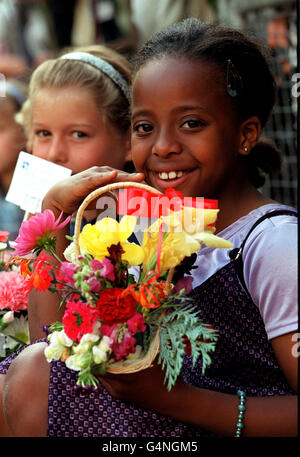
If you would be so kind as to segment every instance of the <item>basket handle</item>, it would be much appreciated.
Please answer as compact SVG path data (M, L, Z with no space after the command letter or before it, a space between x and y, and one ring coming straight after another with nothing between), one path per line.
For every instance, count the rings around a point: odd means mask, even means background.
M132 182L120 182L116 183L112 183L97 189L89 194L83 201L79 207L76 216L74 234L74 241L76 257L80 255L79 240L80 231L81 227L81 223L83 216L85 210L92 201L104 194L117 189L129 187L135 187L153 193L162 194L161 192L154 188L148 185L140 183Z

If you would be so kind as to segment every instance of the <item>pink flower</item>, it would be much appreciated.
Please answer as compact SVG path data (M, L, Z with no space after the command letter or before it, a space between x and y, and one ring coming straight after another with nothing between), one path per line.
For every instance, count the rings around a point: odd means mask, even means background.
M127 321L127 325L132 335L133 335L139 330L141 330L143 333L146 329L144 316L139 313L136 313L132 318Z
M101 276L104 278L108 279L110 281L114 281L115 279L114 267L110 260L109 259L105 257L101 262L97 260L93 259L91 264L94 271L99 271Z
M122 337L122 339L120 342L120 335L119 331L121 326L117 324L110 325L112 326L106 325L102 325L100 328L100 332L104 335L108 336L111 339L110 346L113 352L115 360L125 359L130 353L135 353L136 349L135 347L136 341L132 335L130 331L126 331Z
M101 290L101 286L99 280L97 278L93 277L92 277L88 279L87 283L90 287L90 290L93 292L99 292Z
M55 216L51 210L46 210L42 213L39 213L32 217L27 221L23 222L19 231L19 235L15 241L16 242L15 251L17 255L25 255L35 249L44 249L46 250L53 249L55 245L55 241L50 236L51 232L57 231L66 226L70 219L70 215L63 223L59 223L63 213L61 213L57 220L55 220Z
M114 336L118 336L119 335L115 332L114 331L116 328L118 324L109 325L103 324L105 325L101 325L100 330L100 331L102 334L111 338L114 338Z
M0 272L0 309L8 309L14 311L26 310L28 306L28 297L30 289L28 282L23 278L22 274L16 271L11 271L7 272Z
M134 337L133 338L130 332L126 332L123 337L123 338L120 344L117 339L112 345L112 349L116 360L119 360L125 358L131 353L135 353L136 350L135 345L136 341Z
M100 269L102 265L100 261L95 259L92 259L91 262L91 266L94 272L95 271L100 270Z
M76 265L70 262L65 261L60 264L59 268L60 276L60 281L63 282L73 285L75 284L73 277L76 272L77 272L78 268Z

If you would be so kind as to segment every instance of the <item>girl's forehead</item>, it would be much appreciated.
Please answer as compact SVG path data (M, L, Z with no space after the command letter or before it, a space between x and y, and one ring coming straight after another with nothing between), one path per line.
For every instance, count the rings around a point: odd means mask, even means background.
M209 98L211 103L216 103L229 101L225 91L225 82L220 69L215 64L202 60L190 60L186 58L171 56L165 56L158 59L150 61L143 65L137 73L133 83L133 109L137 104L144 103L145 97L147 97L149 102L160 97L168 96L171 104L174 99L194 99L198 98L205 99Z
M192 80L211 86L223 84L224 78L220 69L214 62L210 62L202 59L195 59L191 60L185 57L169 56L163 56L147 62L138 70L133 82L133 91L138 84L152 85L155 84L160 85L162 84L168 86L168 84L176 82L187 85Z

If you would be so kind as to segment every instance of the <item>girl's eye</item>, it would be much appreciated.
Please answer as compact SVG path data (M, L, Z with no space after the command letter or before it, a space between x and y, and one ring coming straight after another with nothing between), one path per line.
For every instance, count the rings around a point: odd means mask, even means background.
M142 134L144 133L148 133L152 131L153 129L152 125L148 123L144 122L142 123L136 123L138 124L134 125L133 130L138 133Z
M72 131L72 136L76 138L82 138L87 136L88 135L84 132L80 131L74 131L73 133Z
M45 137L49 136L52 134L47 130L37 130L35 133L35 135L42 138Z
M202 127L206 124L202 121L194 119L189 119L191 120L186 120L182 125L182 127L189 129L193 129L201 127Z

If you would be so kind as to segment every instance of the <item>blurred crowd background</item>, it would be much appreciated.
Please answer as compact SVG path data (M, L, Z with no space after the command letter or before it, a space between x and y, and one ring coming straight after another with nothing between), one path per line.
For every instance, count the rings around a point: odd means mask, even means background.
M204 21L224 24L254 32L267 42L274 51L274 69L279 90L277 105L264 133L275 140L283 154L283 165L281 174L266 181L263 191L272 198L297 207L297 147L296 140L297 98L292 96L292 75L297 72L297 1L271 0L91 0L0 0L0 78L14 78L26 82L30 77L31 71L44 60L60 54L71 47L99 43L109 45L125 55L129 60L133 57L139 46L155 32L172 23L187 17L198 17Z

